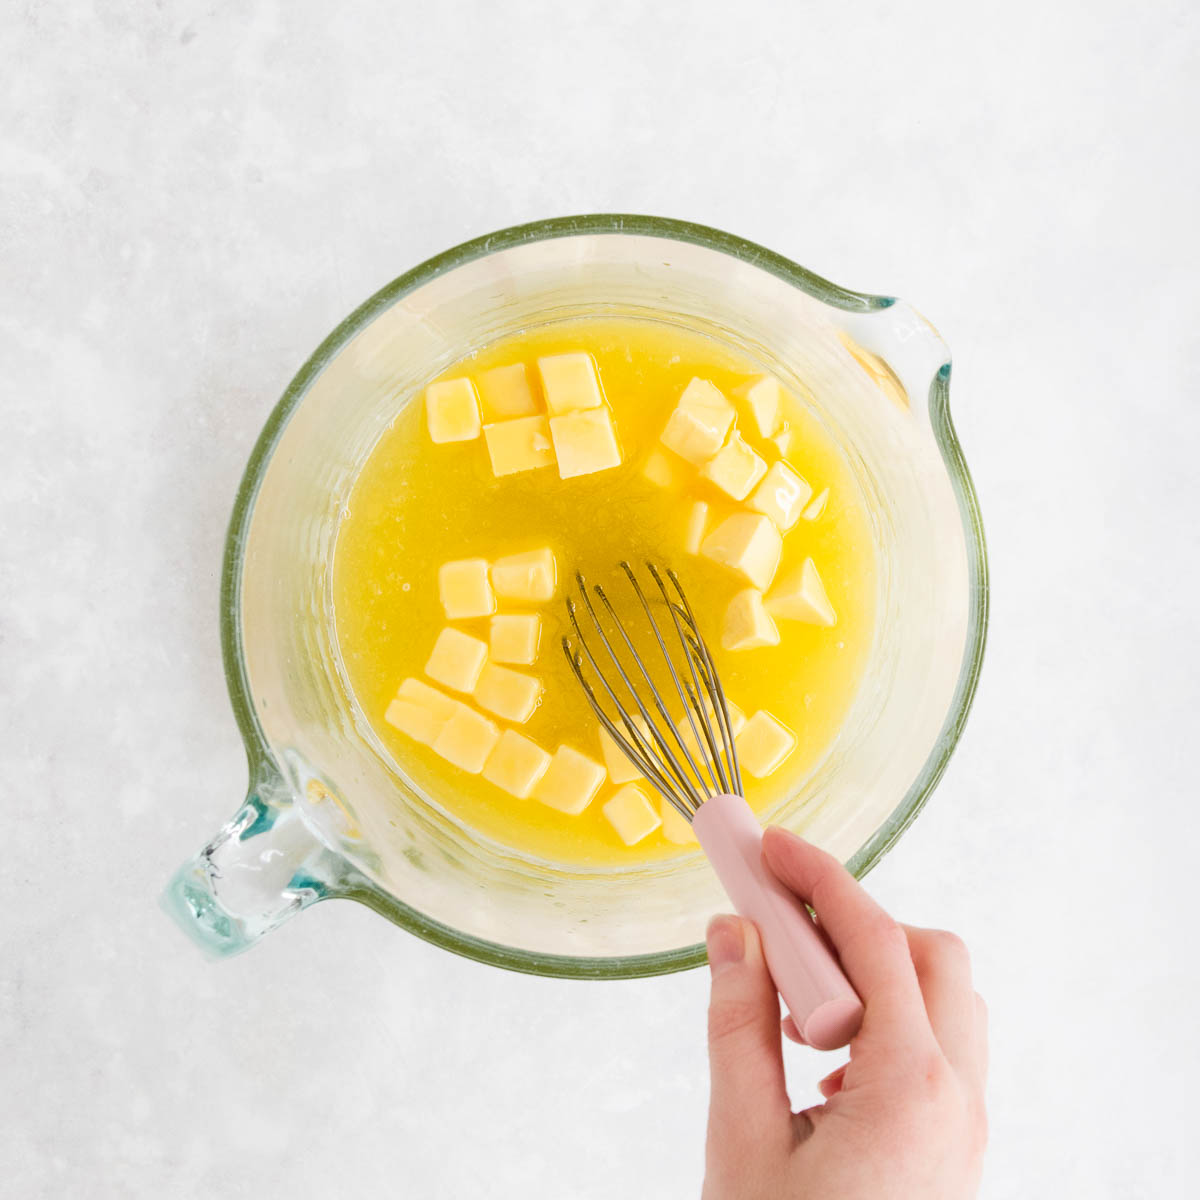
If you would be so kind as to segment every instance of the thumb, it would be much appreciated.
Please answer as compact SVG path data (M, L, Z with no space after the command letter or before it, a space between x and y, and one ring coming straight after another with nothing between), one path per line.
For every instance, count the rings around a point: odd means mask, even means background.
M708 1026L711 1084L709 1147L719 1144L739 1155L742 1151L759 1148L776 1136L786 1139L790 1134L790 1104L786 1089L776 990L766 967L756 926L741 918L725 915L714 918L708 929L707 940L712 979Z

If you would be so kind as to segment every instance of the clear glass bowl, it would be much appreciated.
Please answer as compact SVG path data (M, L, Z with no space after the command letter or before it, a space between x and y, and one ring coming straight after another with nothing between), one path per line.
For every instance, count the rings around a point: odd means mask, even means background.
M311 902L338 897L356 900L437 945L495 965L542 974L593 978L650 975L703 962L702 930L710 915L727 904L711 871L697 852L652 865L591 870L535 862L474 834L390 769L336 662L329 572L338 520L358 470L399 406L419 398L422 383L471 349L531 325L602 312L670 320L730 344L794 387L805 383L815 410L842 447L874 515L879 565L878 632L858 697L828 756L797 792L767 815L830 849L862 876L911 822L940 777L966 719L980 669L987 614L986 557L977 503L948 411L949 354L935 330L906 303L842 290L763 248L716 230L659 218L595 214L511 228L449 250L395 280L348 317L306 362L273 411L254 449L233 509L220 594L222 643L230 696L249 756L250 793L235 817L170 883L163 902L185 929L214 954L237 952Z

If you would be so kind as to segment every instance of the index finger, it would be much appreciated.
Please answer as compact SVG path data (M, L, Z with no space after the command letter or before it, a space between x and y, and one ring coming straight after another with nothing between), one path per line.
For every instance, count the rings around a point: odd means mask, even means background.
M764 831L763 860L776 877L815 910L820 923L836 950L844 970L865 1005L863 1030L876 1029L909 1039L934 1039L904 929L885 912L835 858L786 830L774 826Z

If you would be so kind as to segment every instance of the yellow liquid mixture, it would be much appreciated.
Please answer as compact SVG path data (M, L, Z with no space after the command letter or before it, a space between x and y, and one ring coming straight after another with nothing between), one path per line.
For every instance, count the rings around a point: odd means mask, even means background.
M498 557L549 546L558 563L556 599L541 607L543 626L537 662L519 669L539 676L545 689L538 708L520 730L550 752L564 742L602 762L597 726L559 645L569 628L562 596L573 587L575 570L604 585L627 612L635 602L615 564L653 559L677 570L715 659L726 693L747 714L766 709L797 736L795 751L765 780L744 776L748 802L760 810L791 794L824 758L853 701L873 638L875 614L875 547L865 502L841 453L818 419L794 398L786 397L784 415L794 435L786 458L813 488L830 494L820 518L800 521L784 538L778 580L812 557L838 618L834 628L781 619L779 645L727 652L720 645L722 618L732 596L747 586L726 568L684 551L684 527L693 499L707 499L718 512L738 507L707 482L693 476L681 490L657 486L641 473L672 410L693 376L708 380L727 394L762 374L755 364L710 338L655 320L598 317L544 326L485 347L442 374L447 379L524 361L536 386L538 357L584 350L593 355L617 431L624 462L617 468L562 481L553 465L496 478L483 439L433 444L420 397L401 408L362 468L337 535L332 596L340 655L356 701L400 770L445 810L472 829L518 852L558 863L596 866L667 858L688 851L656 831L629 848L601 811L615 787L608 781L581 815L566 815L532 799L518 800L477 775L468 774L388 725L382 717L403 678L421 677L436 635L448 624L439 599L438 568L449 560ZM455 626L487 640L488 619L455 622ZM745 433L768 463L780 458L777 448Z

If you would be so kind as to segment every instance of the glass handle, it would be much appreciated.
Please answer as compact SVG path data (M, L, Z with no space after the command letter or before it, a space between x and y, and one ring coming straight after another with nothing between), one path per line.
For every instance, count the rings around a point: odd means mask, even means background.
M935 381L948 379L951 359L949 348L933 325L908 303L901 300L890 300L880 307L865 313L839 313L837 318L847 350L893 401L912 412L928 426L929 420L928 404Z
M343 861L319 841L302 817L283 778L272 768L259 773L239 811L196 856L182 866L170 882L161 900L166 911L205 951L222 958L242 951L306 906L334 894Z

